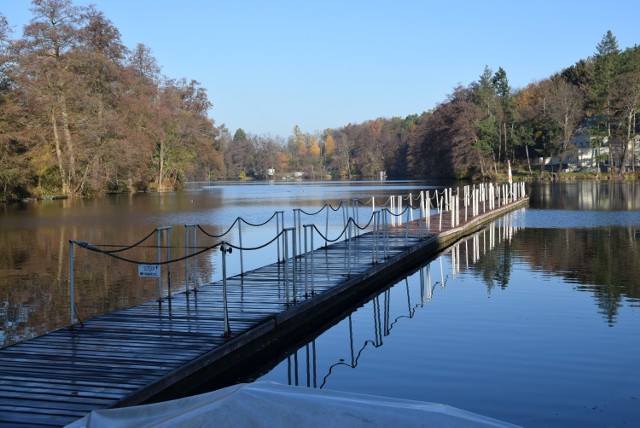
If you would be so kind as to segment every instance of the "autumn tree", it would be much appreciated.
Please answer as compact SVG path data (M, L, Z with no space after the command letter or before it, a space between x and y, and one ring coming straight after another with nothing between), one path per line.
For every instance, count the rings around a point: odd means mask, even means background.
M252 145L255 151L255 160L254 164L255 176L262 179L271 178L268 174L268 169L274 169L278 173L282 173L287 166L283 167L281 160L282 160L283 143L277 139L267 135L261 136L251 136Z
M158 189L179 187L181 182L191 177L211 177L213 170L222 171L220 131L206 115L211 105L200 83L183 79L160 78L160 69L149 48L140 44L131 52L121 43L119 32L105 16L93 6L76 8L69 0L33 0L33 18L24 29L21 39L8 40L8 22L0 15L0 133L0 183L3 199L23 196L70 195L85 195L113 191L146 190L150 182Z
M573 146L572 139L576 128L582 121L584 117L583 106L583 95L579 88L569 83L561 77L553 79L549 94L547 107L549 116L555 123L559 130L556 148L556 152L560 159L561 166L564 158Z
M433 178L455 177L461 179L487 174L486 167L483 163L483 157L478 155L480 149L477 144L478 136L478 129L476 125L484 113L475 103L473 89L458 87L449 97L447 102L441 104L428 115L425 119L418 124L409 146L408 159L409 169L414 176Z
M52 142L54 148L62 191L64 195L75 194L83 184L78 182L78 172L76 162L76 147L72 132L71 108L68 101L74 81L71 71L73 57L72 52L79 42L81 18L80 10L72 5L70 0L33 0L33 9L34 17L24 30L24 39L18 44L18 52L22 74L20 83L28 88L31 95L43 97L41 114L48 117L49 131L47 140Z
M232 179L245 178L251 167L254 155L254 148L248 136L242 128L238 128L235 132L231 141L230 140L224 152L224 156L227 173L227 177Z
M28 196L29 176L28 157L29 143L24 139L20 138L29 113L17 101L17 93L13 79L15 64L10 53L10 45L9 41L10 29L6 19L0 12L0 201L15 198L22 198Z
M127 88L122 83L124 71L124 62L128 51L121 41L119 32L105 16L92 5L83 11L84 26L79 29L80 42L73 54L73 74L82 77L75 85L83 95L84 102L77 112L77 122L82 125L82 132L75 131L84 143L83 151L88 159L84 174L85 178L79 189L80 193L87 193L83 186L89 185L93 193L106 183L110 192L128 188L130 184L127 180L130 175L126 157L120 156L123 139L123 130L124 126L121 115L118 111L120 100Z

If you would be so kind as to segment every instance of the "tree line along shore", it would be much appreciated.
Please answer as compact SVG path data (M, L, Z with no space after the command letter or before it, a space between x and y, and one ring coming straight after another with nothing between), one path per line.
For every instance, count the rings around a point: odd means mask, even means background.
M637 179L640 162L640 124L636 123L636 113L640 107L640 46L621 49L610 30L594 48L594 54L549 77L520 88L511 88L506 69L485 67L476 82L453 88L451 94L434 108L405 117L379 118L313 133L294 127L290 136L251 135L240 129L231 131L208 115L211 104L205 87L193 79L165 77L149 46L124 47L118 30L104 14L93 6L75 6L71 0L33 0L32 21L17 35L0 12L0 201L36 198L91 196L109 193L175 190L190 181L228 180L355 179L444 179L483 180L504 178L509 164L522 179L614 178Z

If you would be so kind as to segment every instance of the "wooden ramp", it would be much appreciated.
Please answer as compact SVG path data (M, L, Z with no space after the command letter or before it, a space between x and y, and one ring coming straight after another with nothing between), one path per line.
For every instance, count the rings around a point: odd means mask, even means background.
M529 201L525 198L464 222L462 213L459 227L451 228L450 213L443 214L441 231L439 215L431 217L430 237L420 239L417 222L391 229L387 258L373 264L374 234L370 232L317 250L297 258L296 303L290 293L288 305L282 264L273 264L227 279L230 335L225 337L221 282L202 286L198 292L173 294L170 306L166 300L160 305L154 301L87 320L83 326L68 327L0 350L0 426L64 426L97 409L138 404L158 396L180 382L191 382L201 373L226 357L230 358L243 349L254 352L256 344L267 341L280 329L294 329L301 318L312 319L311 313L326 310L339 296L367 286L368 281L383 281L431 256L457 239L478 229L506 212L524 205ZM309 277L302 271L306 263L313 263L313 295Z

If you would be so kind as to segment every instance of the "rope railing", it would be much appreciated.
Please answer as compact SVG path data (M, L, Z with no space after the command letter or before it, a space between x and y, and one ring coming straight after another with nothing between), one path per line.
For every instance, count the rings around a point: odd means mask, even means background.
M136 243L116 249L107 251L103 251L106 253L115 253L119 252L126 251L135 247L137 247L148 239L156 233L156 229L152 231L147 235ZM122 247L119 245L115 245L106 244L102 245L96 245L99 247L114 247L112 246Z
M344 200L335 208L329 202L313 213L300 208L293 209L294 227L285 227L284 211L275 211L266 221L253 223L239 216L222 234L210 233L199 224L185 225L185 255L171 258L170 226L158 227L134 244L121 246L107 245L95 245L82 241L70 240L70 286L71 324L75 323L77 312L74 300L74 246L104 255L126 263L138 265L139 277L158 277L158 303L162 301L162 278L160 267L167 265L167 298L171 301L171 265L180 262L185 262L185 282L186 294L190 291L190 281L194 279L193 292L198 290L197 257L218 248L222 256L223 305L227 311L226 285L227 273L227 255L236 250L240 260L240 277L244 276L243 252L262 250L275 243L277 247L277 262L284 265L283 273L287 304L296 303L298 296L298 283L301 268L304 262L304 296L314 295L313 272L313 259L315 250L314 235L322 241L326 247L342 240L346 242L347 275L351 275L352 262L359 257L359 252L352 252L352 245L362 232L369 230L372 238L371 263L376 264L388 257L391 238L398 239L398 234L390 234L392 227L404 225L405 244L409 238L409 224L419 224L419 240L429 235L431 212L435 208L440 217L438 229L442 230L442 211L450 211L451 227L459 226L461 211L468 222L469 210L472 217L514 201L526 195L524 182L509 184L483 183L471 186L421 191L415 196L411 193L407 196L389 196L384 204L377 204L374 196L363 202L356 198L351 200L351 216ZM276 229L273 237L255 245L243 245L242 225L259 228L271 223L276 219ZM119 254L137 248L154 248L143 244L155 234L157 235L157 261L142 260ZM221 239L230 234L238 226L238 242L234 243L224 240L208 245L197 246L198 231L208 238ZM343 227L338 229L337 236L332 238L329 233L329 214L341 211ZM366 221L359 222L360 206L371 206L372 210ZM325 211L324 232L318 227L322 221L319 216ZM230 334L228 319L225 315L225 334ZM302 223L302 214L313 219L310 223ZM309 255L304 260L298 261L303 255ZM163 260L162 253L165 249L167 255ZM414 215L419 218L415 223Z

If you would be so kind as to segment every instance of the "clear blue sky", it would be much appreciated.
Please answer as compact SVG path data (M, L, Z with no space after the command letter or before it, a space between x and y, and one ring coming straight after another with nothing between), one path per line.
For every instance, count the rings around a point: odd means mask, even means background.
M429 110L446 98L458 84L467 85L477 79L487 64L494 71L503 66L513 89L551 75L594 53L597 44L608 29L614 33L622 49L640 43L640 0L612 0L607 2L584 0L493 1L363 0L282 1L278 0L74 0L75 5L95 4L120 31L123 43L132 49L140 42L150 47L166 77L195 79L204 86L213 105L209 115L219 125L224 123L232 134L239 127L252 134L288 137L295 125L311 133L380 117L404 116ZM30 17L31 0L0 0L0 8L18 37Z

